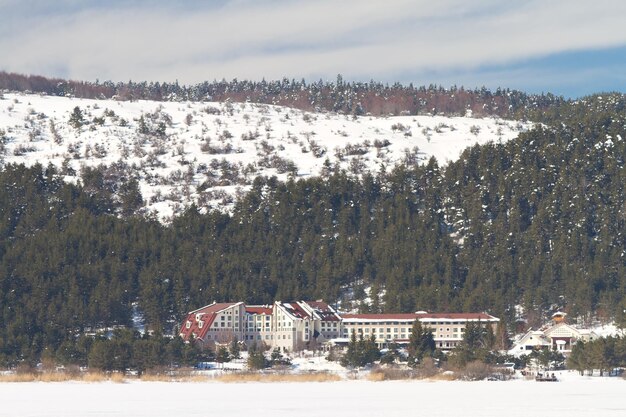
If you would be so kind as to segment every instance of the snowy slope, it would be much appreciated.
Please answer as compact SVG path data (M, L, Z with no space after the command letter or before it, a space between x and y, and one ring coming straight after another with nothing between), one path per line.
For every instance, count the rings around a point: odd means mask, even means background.
M4 163L51 164L61 167L67 181L78 181L82 166L114 165L138 179L148 212L154 212L163 220L179 212L193 201L201 207L228 209L239 194L245 191L257 175L276 175L283 180L291 176L298 178L320 175L326 160L357 175L365 170L376 171L383 165L388 169L398 163L422 163L433 156L442 164L458 158L463 149L475 143L510 140L529 128L530 124L507 120L435 116L357 117L326 113L309 113L285 107L246 103L170 102L94 100L11 93L5 93L0 101L0 147ZM83 121L69 123L76 106L80 111Z

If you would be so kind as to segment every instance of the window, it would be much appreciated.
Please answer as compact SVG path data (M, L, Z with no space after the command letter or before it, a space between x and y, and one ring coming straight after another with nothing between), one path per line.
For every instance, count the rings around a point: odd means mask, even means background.
M186 329L190 329L191 325L191 321L188 320L186 323Z
M200 321L198 323L198 327L200 330L203 326L203 323L204 322Z

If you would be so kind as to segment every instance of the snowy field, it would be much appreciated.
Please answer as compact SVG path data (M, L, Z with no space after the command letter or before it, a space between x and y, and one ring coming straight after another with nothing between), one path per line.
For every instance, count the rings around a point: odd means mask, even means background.
M350 381L319 383L167 383L161 382L99 383L0 383L0 417L56 416L73 417L94 416L151 417L168 416L270 416L274 417L339 416L345 417L360 416L425 416L484 417L495 416L606 417L626 415L626 380L615 378L591 378L569 375L558 383L542 383L518 380L505 382L411 381L378 382Z

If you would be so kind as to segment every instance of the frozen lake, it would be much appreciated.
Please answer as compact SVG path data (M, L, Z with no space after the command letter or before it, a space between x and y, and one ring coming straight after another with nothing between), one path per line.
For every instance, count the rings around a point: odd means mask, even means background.
M274 417L313 416L381 416L388 417L403 416L505 417L525 416L575 417L582 416L597 417L626 416L626 380L614 378L585 378L575 377L556 383L540 383L532 381L488 382L457 382L394 381L388 382L349 381L317 383L222 383L213 382L197 383L133 382L120 384L111 382L99 383L66 382L62 383L0 383L0 417L31 417L51 416L76 417L99 416L145 417L196 416L270 416Z

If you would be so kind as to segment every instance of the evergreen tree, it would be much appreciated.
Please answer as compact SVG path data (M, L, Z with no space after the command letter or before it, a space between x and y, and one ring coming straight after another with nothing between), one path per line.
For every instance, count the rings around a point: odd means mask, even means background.
M74 129L78 130L82 127L85 122L85 121L82 110L79 108L81 107L75 106L71 114L69 119L69 123Z
M248 356L247 363L248 369L254 370L258 370L266 368L268 366L268 362L266 358L262 349L254 341L249 347L248 352Z
M230 356L234 359L240 359L241 355L240 354L240 346L237 337L234 337L229 346L229 348Z
M408 361L410 365L414 365L420 363L425 356L432 356L436 347L432 331L430 328L424 329L419 319L416 318L413 324L409 338L408 351L409 355L409 359Z
M230 362L232 358L228 351L228 349L224 346L219 346L217 350L216 356L215 358L216 362L217 362L221 364L228 362Z

